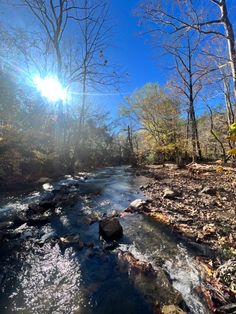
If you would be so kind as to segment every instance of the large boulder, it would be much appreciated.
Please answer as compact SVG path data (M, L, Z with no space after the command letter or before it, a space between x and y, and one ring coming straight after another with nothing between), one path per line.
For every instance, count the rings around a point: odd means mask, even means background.
M117 239L123 235L123 229L118 219L116 218L107 218L100 221L99 226L99 232L102 237L107 240L113 240Z

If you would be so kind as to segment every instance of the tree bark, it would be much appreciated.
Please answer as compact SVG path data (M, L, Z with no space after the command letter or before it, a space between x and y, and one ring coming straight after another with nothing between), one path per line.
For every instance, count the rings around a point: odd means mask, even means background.
M236 99L236 57L235 38L234 31L231 23L229 19L226 1L225 0L221 0L220 4L219 5L221 12L221 19L224 26L226 37L228 45L228 50L232 75L234 86L234 94Z

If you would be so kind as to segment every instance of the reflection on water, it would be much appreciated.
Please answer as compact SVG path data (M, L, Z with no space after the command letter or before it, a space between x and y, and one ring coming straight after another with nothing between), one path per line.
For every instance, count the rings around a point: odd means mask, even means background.
M34 313L52 313L56 311L59 313L66 313L66 310L70 307L72 313L79 309L83 303L83 292L80 288L81 284L81 274L80 265L72 249L67 249L63 255L58 245L52 247L46 243L43 248L36 251L30 252L30 250L21 258L26 258L25 259L20 270L16 275L16 291L12 292L9 298L13 300L13 310L18 311L27 312L27 309Z
M117 265L116 253L103 253L98 247L102 245L98 235L98 224L89 225L86 221L86 213L108 214L115 210L119 211L127 207L130 201L142 197L138 191L138 187L146 183L146 179L142 177L135 177L133 173L123 167L118 168L109 168L96 172L88 180L80 182L79 189L81 194L86 196L82 199L78 199L78 203L72 208L65 208L61 216L54 217L50 224L40 227L31 227L30 231L34 239L23 241L18 246L12 243L1 248L0 265L2 272L0 276L1 290L0 300L1 314L17 313L30 314L64 313L87 314L91 313L98 314L139 314L151 314L151 309L142 296L134 287L127 274L122 272ZM120 249L128 250L137 258L151 262L154 267L162 263L172 279L176 288L181 291L192 312L196 314L207 313L194 292L194 288L200 283L199 276L192 259L184 247L179 244L167 230L150 219L137 215L132 215L120 220L124 230L124 236L120 242ZM79 233L83 241L87 242L92 241L96 247L92 249L88 247L81 250L71 247L63 249L56 243L39 244L39 240L46 239L58 235L64 235L70 233ZM26 208L28 203L36 200L41 197L41 193L35 192L27 196L7 199L2 204L2 216ZM45 186L46 190L68 182L77 181L70 177L66 177L62 181Z

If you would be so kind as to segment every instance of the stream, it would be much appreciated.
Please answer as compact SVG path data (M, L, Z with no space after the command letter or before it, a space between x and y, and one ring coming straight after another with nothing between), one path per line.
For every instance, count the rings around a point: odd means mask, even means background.
M21 225L21 237L1 243L0 268L0 314L16 313L29 314L59 314L63 313L84 314L92 313L97 314L150 314L154 312L143 295L141 290L137 289L127 273L118 266L117 250L128 251L132 253L135 258L151 263L154 268L159 265L160 258L163 262L162 267L168 274L175 288L181 293L190 313L195 314L208 314L207 310L196 291L201 282L200 274L194 261L195 252L174 236L168 228L154 221L149 217L137 214L131 214L119 219L124 231L123 237L118 241L119 247L114 250L110 250L105 254L101 254L101 248L107 245L104 240L99 239L99 226L97 222L91 224L91 217L99 218L111 215L114 211L121 212L136 198L146 198L139 189L140 185L147 184L148 179L141 176L136 176L130 167L111 167L94 172L86 179L67 176L56 182L45 184L34 191L7 193L1 194L0 207L0 221L6 221L20 214L27 208L29 203L35 202L58 187L70 185L71 192L77 201L63 208L44 225L36 226ZM63 236L69 234L79 234L82 241L87 243L87 247L80 249L72 245L62 249L57 242L45 241L54 236Z

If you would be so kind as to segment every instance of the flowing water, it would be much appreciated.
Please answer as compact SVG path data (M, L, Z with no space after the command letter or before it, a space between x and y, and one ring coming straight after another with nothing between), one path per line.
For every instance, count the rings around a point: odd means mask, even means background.
M141 292L136 289L126 272L122 272L118 265L116 250L102 255L100 248L102 244L99 235L97 223L92 224L86 223L86 215L110 215L114 210L121 211L128 206L129 202L137 198L145 198L139 191L139 185L147 183L147 179L141 176L136 177L130 168L124 167L114 167L97 171L85 181L80 181L79 187L73 187L72 192L78 192L84 196L73 207L63 208L62 214L53 217L50 223L40 227L30 227L24 226L20 242L13 240L1 246L0 265L1 272L0 277L0 314L18 313L31 314L63 313L126 314L145 314L152 313L151 307L146 301ZM124 232L123 238L119 241L120 249L129 251L137 258L151 263L153 267L157 266L160 258L164 261L163 267L168 273L175 288L181 292L191 314L206 314L207 310L195 291L201 281L198 271L193 259L194 253L187 249L183 243L175 238L168 229L149 218L135 214L120 219ZM4 220L26 208L27 204L38 200L45 192L41 189L28 193L2 196L0 207L0 218ZM75 247L68 247L64 250L56 243L46 242L39 245L39 241L54 235L62 236L71 233L80 234L82 240L86 242L93 242L96 247L79 250ZM54 187L74 183L73 179L68 176L59 182L53 184ZM47 183L43 188L50 191L53 187Z

